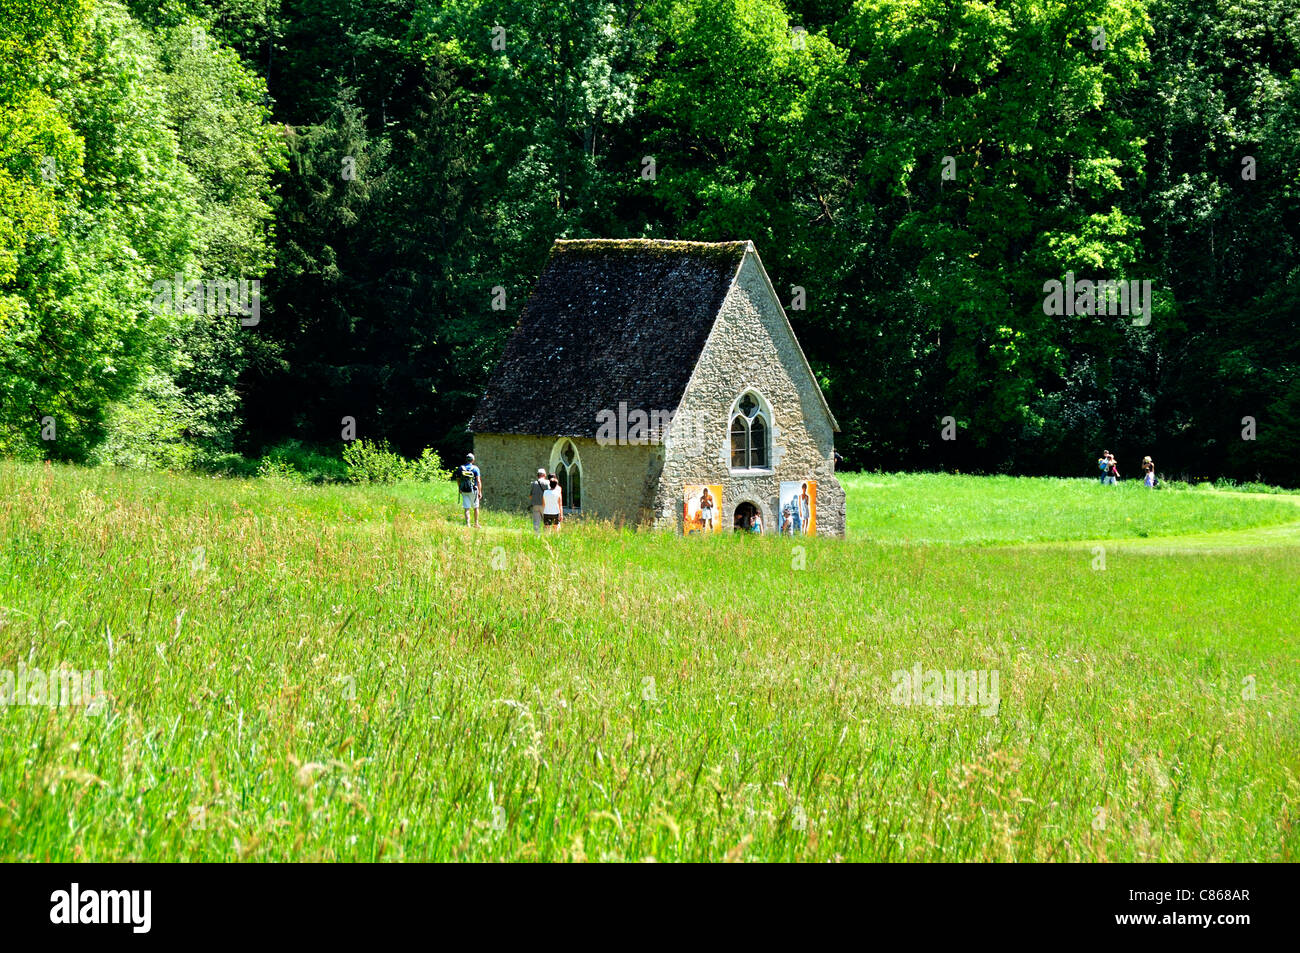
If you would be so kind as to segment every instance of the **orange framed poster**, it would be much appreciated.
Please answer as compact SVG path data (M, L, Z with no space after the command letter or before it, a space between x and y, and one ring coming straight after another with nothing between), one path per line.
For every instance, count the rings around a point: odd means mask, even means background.
M683 531L686 535L697 533L715 533L721 531L722 493L722 485L696 485L686 484L684 488Z

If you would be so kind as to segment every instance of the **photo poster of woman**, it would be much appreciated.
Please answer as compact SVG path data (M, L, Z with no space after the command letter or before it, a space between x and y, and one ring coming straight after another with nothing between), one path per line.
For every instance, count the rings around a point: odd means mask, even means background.
M688 485L684 485L684 534L721 531L722 485Z
M794 481L780 483L779 501L776 517L779 532L784 535L811 535L816 533L816 481Z

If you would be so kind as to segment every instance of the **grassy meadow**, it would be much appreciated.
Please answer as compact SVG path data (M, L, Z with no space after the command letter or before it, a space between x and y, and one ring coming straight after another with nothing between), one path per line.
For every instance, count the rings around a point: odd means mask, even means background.
M690 538L570 521L561 535L536 538L522 516L489 512L478 533L462 528L451 484L355 487L0 463L0 667L103 669L104 710L12 704L0 710L0 857L9 860L871 860L1296 861L1300 812L1300 498L1054 479L848 474L848 539ZM995 716L969 706L897 705L892 672L922 669L997 671L1001 695Z

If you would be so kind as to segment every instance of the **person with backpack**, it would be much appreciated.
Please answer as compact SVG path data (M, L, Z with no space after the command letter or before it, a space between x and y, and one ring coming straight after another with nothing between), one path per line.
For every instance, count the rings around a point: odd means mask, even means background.
M474 462L475 458L474 453L468 453L463 464L458 467L454 475L458 484L466 526L470 527L470 515L472 510L474 529L479 527L479 509L482 497L481 472Z

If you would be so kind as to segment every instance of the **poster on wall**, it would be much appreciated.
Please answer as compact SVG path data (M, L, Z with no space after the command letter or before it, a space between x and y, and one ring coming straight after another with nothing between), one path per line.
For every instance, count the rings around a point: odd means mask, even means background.
M684 534L721 532L721 519L722 485L694 485L686 484L684 488Z
M783 535L814 535L816 531L816 490L817 486L815 481L781 482L777 513L778 531Z

